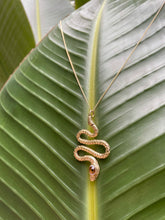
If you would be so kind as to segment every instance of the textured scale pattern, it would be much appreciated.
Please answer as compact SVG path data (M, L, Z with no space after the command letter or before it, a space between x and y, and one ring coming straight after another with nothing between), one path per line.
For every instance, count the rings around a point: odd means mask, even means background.
M77 139L81 144L90 145L100 145L104 146L105 150L105 153L99 153L92 149L83 145L80 145L75 148L74 153L75 158L80 161L89 161L91 164L89 168L90 180L92 181L96 180L97 176L99 175L100 169L99 165L95 157L100 159L104 159L108 157L110 153L110 147L108 143L106 141L102 140L86 140L82 138L81 137L82 134L84 134L89 137L92 138L98 137L97 136L99 131L97 127L94 123L92 119L93 115L90 113L88 117L88 125L92 127L94 132L93 133L85 129L80 130L77 134ZM84 151L92 155L91 157L90 155L80 156L78 155L78 151Z

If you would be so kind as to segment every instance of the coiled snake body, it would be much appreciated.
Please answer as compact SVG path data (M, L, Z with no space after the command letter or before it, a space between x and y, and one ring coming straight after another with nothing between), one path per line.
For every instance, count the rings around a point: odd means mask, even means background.
M89 168L90 180L91 181L97 180L96 179L99 174L100 170L100 168L98 162L95 158L104 159L108 157L110 153L110 147L108 143L106 141L102 140L88 140L81 138L81 135L84 134L91 138L93 138L97 137L98 133L98 129L97 127L92 120L93 115L90 113L88 117L88 125L92 127L94 132L92 133L89 131L85 129L80 130L77 134L77 139L81 144L90 145L101 145L105 147L105 153L99 153L92 149L83 145L80 145L75 148L74 153L74 157L79 161L89 161L91 164ZM88 155L80 156L78 153L78 151L84 151L90 154L92 155Z

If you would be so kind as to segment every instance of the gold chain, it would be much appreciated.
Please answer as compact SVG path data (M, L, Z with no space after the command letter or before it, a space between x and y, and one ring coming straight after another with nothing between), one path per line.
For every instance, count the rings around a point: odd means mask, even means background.
M140 43L141 43L148 31L151 26L156 19L163 7L165 3L164 1L163 3L159 9L150 23L147 27L143 34L139 40L136 44L122 66L121 67L112 80L105 91L103 93L92 110L90 109L90 112L93 112L93 114L100 103L112 85L119 75L123 69L134 52ZM85 100L89 108L91 107L90 106L88 100L84 92L78 77L73 65L70 55L68 51L62 27L62 23L60 20L60 28L64 45L69 61L74 74L80 89Z
M61 29L60 27L61 32L64 45L68 58L72 69L76 79L81 91L84 98L89 108L89 106L90 106L88 102L88 100L84 92L78 77L73 65L70 55L67 48L65 39L62 27L62 23L60 19L60 25Z

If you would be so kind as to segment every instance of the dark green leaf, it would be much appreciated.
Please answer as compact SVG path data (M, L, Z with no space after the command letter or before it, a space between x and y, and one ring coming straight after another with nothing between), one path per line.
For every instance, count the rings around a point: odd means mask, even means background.
M100 131L99 138L108 141L111 146L111 156L105 160L99 160L101 171L97 181L93 185L89 184L87 173L88 163L80 163L73 158L73 150L77 146L76 135L79 129L87 127L87 107L76 82L68 60L66 54L58 25L37 47L20 66L2 90L0 96L0 154L1 202L2 218L19 219L87 219L91 214L91 219L115 220L128 219L164 219L165 173L164 169L165 141L165 95L164 90L165 40L164 36L165 14L164 8L157 19L151 27L146 37L130 59L125 69L119 76L115 83L98 107L95 119ZM87 96L90 97L91 72L96 66L95 96L97 100L110 82L112 78L119 69L153 17L163 1L124 1L106 1L102 14L98 42L94 36L95 30L99 25L99 20L97 16L100 11L99 1L92 1L76 11L62 22L68 49L71 55L74 66ZM97 198L91 198L91 194L95 189ZM92 53L94 45L97 49L97 54ZM93 57L97 57L96 63L91 62Z
M35 46L34 39L32 34L31 29L26 16L23 8L20 1L18 0L13 1L9 0L1 0L0 3L0 89L4 83L5 83L9 76L15 69L31 49Z

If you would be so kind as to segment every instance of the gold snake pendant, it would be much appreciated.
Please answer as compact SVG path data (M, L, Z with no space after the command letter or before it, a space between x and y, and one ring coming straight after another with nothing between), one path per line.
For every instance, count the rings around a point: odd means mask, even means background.
M79 143L80 142L81 144L90 145L101 145L105 147L105 153L99 153L92 149L83 145L80 145L75 148L74 153L74 157L79 161L88 161L92 164L89 167L90 182L91 181L95 181L98 175L99 175L100 169L98 162L95 158L104 159L108 157L110 153L110 147L108 143L106 141L102 140L86 140L81 138L81 135L84 134L91 138L93 138L97 137L99 131L97 127L92 120L92 117L94 117L94 113L93 115L91 111L88 116L88 125L92 127L94 132L92 133L89 131L85 129L83 129L78 132L76 137ZM88 155L80 156L78 153L78 151L84 151L90 154L92 155Z

